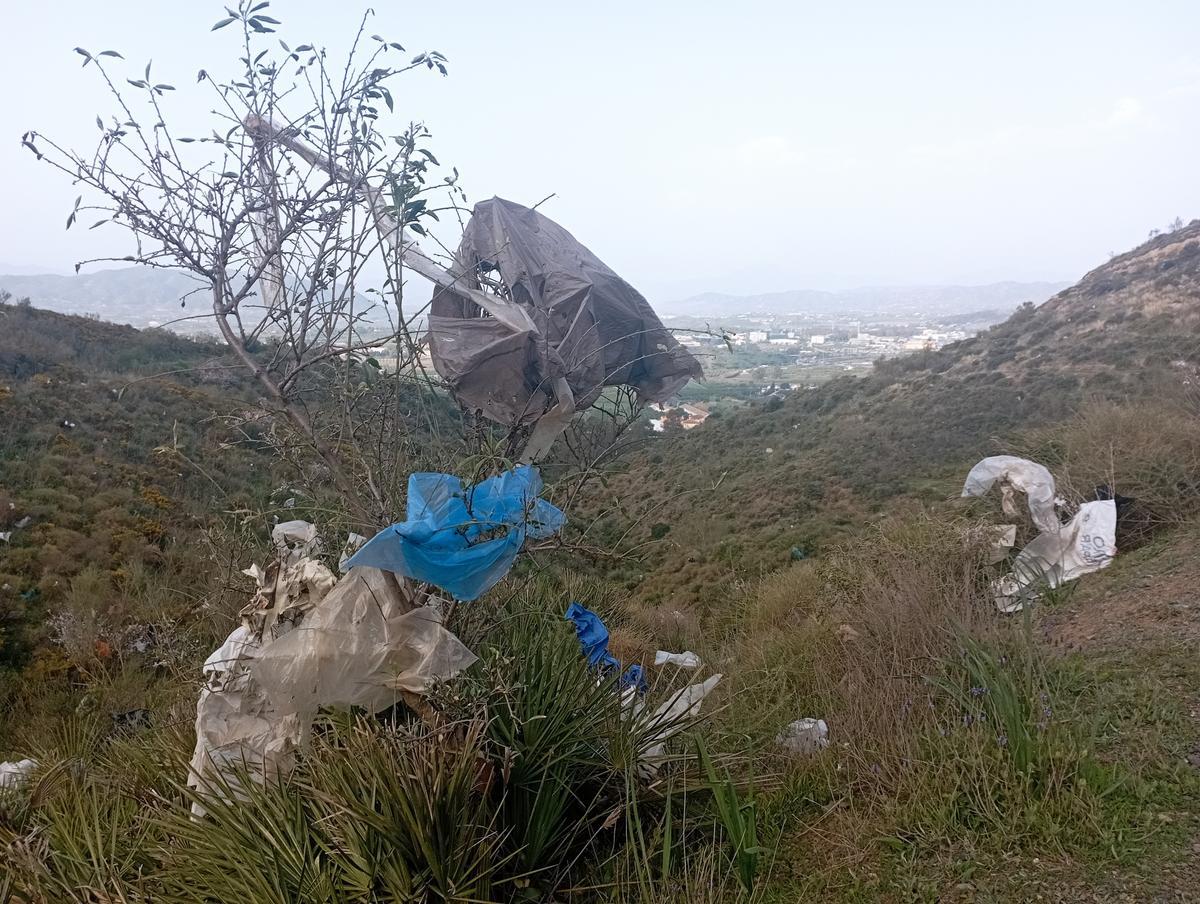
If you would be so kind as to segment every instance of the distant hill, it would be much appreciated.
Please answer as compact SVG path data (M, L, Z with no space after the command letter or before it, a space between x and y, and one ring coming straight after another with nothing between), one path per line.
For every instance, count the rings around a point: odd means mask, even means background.
M67 276L54 274L27 275L19 274L0 275L0 290L10 293L15 301L28 297L35 307L64 314L93 315L110 322L144 328L169 324L173 332L196 334L217 334L211 316L211 297L206 287L182 270L132 266ZM363 296L364 303L369 303L369 296Z
M919 313L932 316L942 316L994 309L1010 312L1023 302L1041 303L1070 284L1062 282L1002 282L979 286L867 287L835 292L811 290L798 290L743 296L714 293L706 293L679 300L655 305L664 314L725 317L751 313L768 314L811 314L861 312Z
M983 456L1007 450L1007 440L1020 431L1070 418L1086 400L1138 401L1158 398L1166 388L1200 385L1200 220L1114 258L1040 306L1024 305L1005 321L971 338L942 348L877 363L869 376L840 378L815 388L765 400L735 414L716 413L696 430L655 438L625 472L612 475L595 510L601 535L619 535L632 521L635 535L648 540L656 523L674 525L644 571L629 575L646 596L675 606L717 601L731 575L749 576L784 563L793 547L811 553L884 513L953 496L964 469Z
M135 266L67 276L52 274L30 275L18 274L0 275L0 290L10 292L15 299L29 298L36 307L66 314L92 314L106 320L140 328L160 324L193 314L203 314L211 309L210 299L205 295L195 296L198 282L182 271ZM185 309L180 304L190 293L193 298ZM177 331L189 331L181 324L173 327Z

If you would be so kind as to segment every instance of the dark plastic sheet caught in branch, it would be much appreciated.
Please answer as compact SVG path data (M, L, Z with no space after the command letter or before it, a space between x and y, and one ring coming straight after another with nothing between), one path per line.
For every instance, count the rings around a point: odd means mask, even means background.
M433 365L465 406L503 424L528 424L538 419L555 401L553 381L564 376L574 395L574 410L583 410L597 400L604 386L630 385L647 401L667 401L689 381L703 376L699 363L666 330L646 299L559 225L536 211L495 197L476 204L456 256L456 269L465 287L497 287L528 311L535 330L517 332L481 312L466 296L442 289L434 294L429 321Z

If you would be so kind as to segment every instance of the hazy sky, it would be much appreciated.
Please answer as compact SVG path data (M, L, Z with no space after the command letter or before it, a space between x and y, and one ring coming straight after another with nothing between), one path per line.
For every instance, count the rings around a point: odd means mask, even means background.
M396 93L396 120L423 119L433 131L439 159L457 165L473 199L496 194L529 204L558 193L544 209L652 298L670 299L705 290L750 292L892 283L1072 279L1174 218L1200 215L1200 2L1175 2L806 2L489 2L377 2L371 29L414 50L438 49L450 59L450 77L416 73ZM178 85L168 113L201 132L212 99L194 84L197 69L234 73L236 30L208 31L223 14L219 3L125 0L6 3L7 38L0 66L6 136L0 143L3 214L0 271L16 267L66 271L76 259L104 251L126 253L118 232L63 230L76 190L18 146L20 133L29 127L89 150L96 140L95 116L112 108L72 47L121 50L134 78L152 57L156 79ZM287 41L341 47L366 3L273 0L271 8Z

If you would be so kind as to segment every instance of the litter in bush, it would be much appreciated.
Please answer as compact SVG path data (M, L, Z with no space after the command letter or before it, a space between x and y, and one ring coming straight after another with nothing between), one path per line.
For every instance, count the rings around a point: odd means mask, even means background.
M702 703L720 681L723 675L716 674L702 682L680 689L663 703L649 716L645 716L645 704L640 701L634 702L631 707L632 716L646 731L646 745L640 757L639 772L645 777L651 777L666 758L665 747L667 741L684 729L699 715Z
M672 653L658 649L655 654L655 666L672 665L686 669L696 669L702 665L702 660L697 654L691 651L687 651L680 653Z
M593 405L605 386L632 385L643 400L665 402L690 380L702 377L700 365L663 325L644 297L559 225L535 210L496 197L476 204L463 233L449 285L434 293L429 318L430 348L435 368L463 405L507 426L538 423L525 455L532 462L545 452L574 412ZM516 329L497 317L480 317L479 296L483 287L498 288L524 316L523 328Z
M15 790L27 783L31 774L37 767L37 762L32 759L24 759L17 761L10 761L0 762L0 790Z
M1086 574L1107 567L1116 554L1115 536L1117 516L1116 502L1110 500L1085 502L1069 523L1054 531L1043 533L1028 543L1015 558L1012 572L996 582L994 589L998 608L1005 613L1020 611L1027 602L1031 601L1044 589L1052 589Z
M13 532L11 530L6 532L0 532L0 542L10 542L11 537Z
M349 569L349 561L358 550L367 542L368 538L358 533L350 532L338 561L338 569L340 573L345 574Z
M984 495L997 481L1002 481L1005 514L1017 515L1012 496L1013 488L1027 493L1030 517L1041 532L1015 556L1012 571L995 581L992 588L997 607L1003 613L1017 612L1047 589L1053 589L1082 575L1107 567L1116 554L1117 503L1111 498L1083 503L1068 523L1061 524L1057 511L1062 502L1055 498L1055 479L1043 465L1010 455L982 459L969 473L962 492L963 497ZM1015 541L1016 525L999 525L991 529L992 562L1001 561Z
M461 600L475 600L509 572L527 536L538 540L560 531L566 519L561 511L538 497L543 485L539 472L531 466L523 465L472 486L464 486L460 479L448 474L418 473L409 477L406 521L381 530L347 561L348 567L371 566L435 585Z
M271 535L273 544L278 552L289 561L294 562L320 553L320 543L316 526L302 519L277 523L272 529Z
M337 581L323 564L308 558L292 561L293 548L282 546L279 560L265 569L254 566L245 570L259 585L253 600L242 610L242 623L203 664L205 682L197 708L196 746L190 767L188 786L216 794L224 782L234 783L234 770L244 767L256 780L289 771L295 751L307 742L314 717L320 707L361 707L373 713L428 691L434 682L447 679L474 663L476 657L446 628L437 605L414 606L395 576L373 568L357 567ZM203 816L204 808L196 805L193 812Z
M602 620L596 614L577 602L572 602L566 611L565 618L573 624L583 653L590 666L604 672L615 669L620 669L621 662L608 651L609 633ZM641 665L633 664L628 667L622 676L620 684L622 689L633 688L639 693L645 693L648 687Z
M130 730L150 728L152 724L151 712L147 709L139 708L128 711L110 714L112 725L115 730Z
M776 742L787 751L796 754L805 755L817 752L829 746L827 723L823 719L803 718L790 723L777 737Z
M986 458L977 463L968 473L961 495L965 497L975 497L985 495L996 483L1000 481L1003 494L1003 511L1012 518L1018 514L1012 492L1017 489L1026 495L1030 515L1036 527L1043 532L1057 530L1060 522L1055 507L1055 482L1048 469L1041 465L1016 456L1001 455Z

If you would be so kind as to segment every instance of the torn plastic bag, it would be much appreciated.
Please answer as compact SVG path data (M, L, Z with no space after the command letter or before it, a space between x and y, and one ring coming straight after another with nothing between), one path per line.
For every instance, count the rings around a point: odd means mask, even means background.
M691 651L687 651L680 653L672 653L667 651L657 650L655 656L654 666L672 665L686 669L696 669L702 665L702 660L697 654Z
M408 610L394 575L372 568L356 567L347 574L298 627L261 649L250 665L251 674L277 710L296 713L308 723L321 707L345 708L360 707L375 713L402 701L404 693L422 695L436 682L454 676L474 663L477 658L442 623L441 611L431 605Z
M985 458L976 464L968 474L961 495L965 497L975 497L985 495L995 483L1000 482L1004 491L1004 511L1011 517L1017 514L1011 494L1013 488L1026 494L1030 516L1036 527L1042 532L1056 531L1060 523L1055 507L1055 481L1048 469L1037 463L1014 456L1003 455Z
M312 523L301 520L293 520L276 524L271 531L272 542L277 551L287 562L292 563L320 553L320 544L317 529Z
M618 668L621 663L608 651L609 633L603 622L596 614L577 602L572 602L566 611L565 618L573 624L583 653L590 667Z
M412 694L423 694L435 681L448 679L475 661L474 655L443 625L437 608L409 608L394 576L374 569L356 568L334 585L321 577L329 571L310 559L288 566L270 565L253 601L243 611L243 622L204 663L205 684L197 707L196 742L188 784L214 794L221 786L210 782L216 775L233 782L232 768L244 766L256 779L289 771L296 750L307 742L313 718L320 707L362 707L374 713ZM196 805L193 812L203 816L203 808Z
M703 682L687 686L674 693L651 714L647 716L643 704L635 703L632 710L636 726L644 732L644 748L640 757L639 770L644 777L650 777L666 758L665 747L667 741L690 725L699 714L703 701L721 680L722 674L715 674Z
M664 326L644 298L558 224L532 209L495 197L475 205L456 255L455 276L466 291L494 286L528 313L532 329L518 332L493 317L484 316L467 291L457 292L450 288L434 291L429 322L433 364L463 405L505 425L531 424L550 409L555 399L554 380L565 378L577 411L592 405L605 386L630 385L647 401L666 401L691 379L702 379L701 366Z
M438 586L460 600L475 600L503 578L512 566L527 536L538 540L559 532L566 520L562 512L538 496L543 486L539 472L531 466L523 465L472 486L465 486L457 476L435 473L416 473L409 478L406 521L383 529L348 560L348 567L367 566L386 570Z
M0 762L0 790L17 790L27 783L32 772L36 769L38 764L35 760L26 758L18 761L11 761Z
M573 623L582 651L590 666L604 672L622 667L620 661L608 651L609 633L602 620L596 614L577 602L571 602L565 614L565 618ZM641 665L632 664L621 674L620 689L633 689L638 693L644 694L649 687Z
M1044 589L1052 589L1086 574L1107 567L1116 555L1115 537L1117 514L1116 503L1111 500L1084 503L1071 521L1058 530L1042 533L1023 548L1015 558L1012 572L997 581L993 587L998 608L1007 613L1019 611Z

